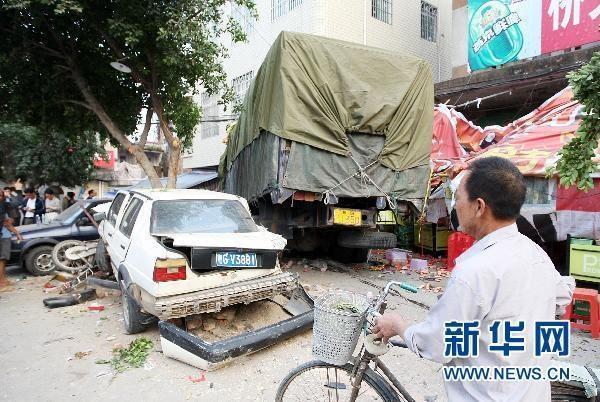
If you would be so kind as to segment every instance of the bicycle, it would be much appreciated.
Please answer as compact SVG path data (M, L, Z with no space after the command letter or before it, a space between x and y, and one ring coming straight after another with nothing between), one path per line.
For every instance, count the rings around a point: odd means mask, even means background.
M346 292L329 295L337 295L346 300L336 307L345 307L345 304L363 306L347 313L340 310L329 316L322 314L328 308L323 306L328 300L318 299L315 305L315 321L313 337L313 354L322 359L307 362L292 370L280 383L275 398L276 402L299 401L338 401L377 400L395 402L414 402L415 400L379 357L388 352L391 347L408 348L404 342L391 339L387 345L376 339L369 329L374 325L373 318L384 313L387 304L385 300L394 285L417 294L417 288L402 282L392 281L387 284L374 303L365 297ZM552 383L552 401L570 402L595 400L586 398L581 389L566 387L560 383ZM362 332L364 340L357 356L352 356ZM341 327L337 332L331 326L337 324ZM326 338L319 339L326 331L330 335Z

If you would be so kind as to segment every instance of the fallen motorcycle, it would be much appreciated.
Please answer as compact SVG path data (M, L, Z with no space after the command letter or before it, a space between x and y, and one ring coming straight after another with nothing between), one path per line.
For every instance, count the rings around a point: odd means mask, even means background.
M60 242L54 246L52 253L52 259L55 265L56 269L71 273L78 273L86 269L94 266L94 258L98 241L82 241L69 239Z

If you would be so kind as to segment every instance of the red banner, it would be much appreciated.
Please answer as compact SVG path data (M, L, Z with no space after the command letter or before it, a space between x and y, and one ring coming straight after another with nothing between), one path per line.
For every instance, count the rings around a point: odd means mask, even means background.
M542 6L541 49L542 54L549 53L553 51L565 49L600 40L599 23L600 25L600 2L597 0L543 0Z
M105 169L113 169L115 165L115 155L113 150L108 150L110 151L106 151L107 156L107 160L103 159L101 155L96 155L94 159L94 165L96 168Z

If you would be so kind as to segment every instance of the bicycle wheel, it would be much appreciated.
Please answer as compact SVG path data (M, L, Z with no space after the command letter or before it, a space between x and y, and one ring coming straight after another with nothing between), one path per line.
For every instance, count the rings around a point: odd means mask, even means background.
M275 398L276 402L300 401L349 401L352 390L351 376L354 366L349 363L343 366L336 366L320 361L310 361L292 370L280 384ZM364 374L357 401L384 401L399 402L403 401L392 387L379 375L368 368Z

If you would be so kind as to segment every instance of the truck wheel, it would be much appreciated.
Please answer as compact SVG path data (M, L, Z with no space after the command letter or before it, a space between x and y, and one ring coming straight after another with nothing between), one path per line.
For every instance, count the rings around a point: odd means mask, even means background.
M96 249L95 260L96 265L98 266L100 270L104 272L111 273L112 271L110 259L106 250L105 242L101 239L99 239Z
M381 232L372 232L350 231L345 231L338 234L337 242L339 246L348 248L383 249L394 248L397 243L397 239L395 233Z
M129 296L123 281L121 281L121 293L123 312L125 330L127 334L134 334L142 332L146 329L148 320L148 315L141 312L141 308L135 300Z
M48 245L44 245L35 247L28 252L25 257L25 267L32 275L37 276L49 275L53 273L56 268L52 259L52 255L53 247Z

